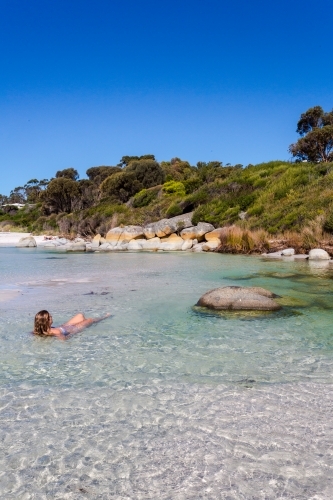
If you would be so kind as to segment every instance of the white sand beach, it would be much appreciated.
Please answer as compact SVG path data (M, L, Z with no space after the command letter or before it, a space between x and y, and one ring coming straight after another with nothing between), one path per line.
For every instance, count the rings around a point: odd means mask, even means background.
M31 233L15 232L0 232L0 247L15 247L21 238L29 236L33 235ZM37 245L38 246L43 240L44 242L44 235L39 235L41 236L33 236L36 241Z

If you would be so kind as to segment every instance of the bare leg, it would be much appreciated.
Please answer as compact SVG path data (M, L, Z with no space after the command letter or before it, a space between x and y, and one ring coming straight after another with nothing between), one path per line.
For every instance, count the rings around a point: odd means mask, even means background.
M71 333L77 333L88 327L94 323L100 322L101 321L111 316L109 312L102 317L98 318L86 318L82 315L84 319L81 321L76 323L72 323L68 322L63 325L66 326L73 327L74 332L73 330L72 332L70 328L67 330ZM81 315L76 315L79 316ZM73 319L76 317L72 318Z
M68 321L63 325L77 325L80 323L81 323L86 320L85 316L81 313L78 313Z

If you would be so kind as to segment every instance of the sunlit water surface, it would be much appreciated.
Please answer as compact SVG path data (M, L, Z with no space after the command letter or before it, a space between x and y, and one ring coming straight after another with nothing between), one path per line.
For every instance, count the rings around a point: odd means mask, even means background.
M265 261L261 258L212 254L164 253L83 254L61 255L37 250L1 248L0 253L0 293L11 300L0 302L0 382L1 412L0 497L8 499L230 499L333 499L333 337L332 318L333 270L306 262ZM227 285L263 286L282 296L285 306L279 313L259 315L207 314L192 307L203 293L213 288ZM44 308L51 310L55 323L61 324L78 310L94 317L110 311L114 316L62 342L53 338L38 338L31 335L34 314Z

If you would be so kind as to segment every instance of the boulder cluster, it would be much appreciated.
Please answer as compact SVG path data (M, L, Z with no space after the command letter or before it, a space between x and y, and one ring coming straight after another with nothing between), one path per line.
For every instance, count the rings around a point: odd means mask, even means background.
M142 250L157 251L191 251L196 252L209 251L213 251L217 249L221 243L219 237L221 229L215 229L213 225L203 222L199 222L195 227L192 222L192 213L189 213L168 219L163 219L157 222L148 224L143 226L131 225L113 228L103 237L98 234L94 237L92 241L88 242L81 238L77 238L73 241L70 241L65 238L55 238L41 242L37 245L47 249L55 249L63 251L138 251ZM33 244L34 237L22 238L17 246L23 247L36 246L36 242Z
M294 248L289 248L277 252L267 253L263 253L262 256L266 258L277 259L281 259L286 258L289 260L298 260L329 261L331 258L328 252L324 250L319 248L310 250L308 254L296 254Z
M219 230L215 230L213 226L208 223L200 222L195 226L192 225L191 214L185 214L185 216L178 216L171 219L163 219L155 223L152 223L145 226L133 226L117 227L110 230L104 239L99 235L95 236L92 243L92 248L95 250L107 251L120 250L141 250L186 251L190 250L195 252L215 250L220 245L219 234Z

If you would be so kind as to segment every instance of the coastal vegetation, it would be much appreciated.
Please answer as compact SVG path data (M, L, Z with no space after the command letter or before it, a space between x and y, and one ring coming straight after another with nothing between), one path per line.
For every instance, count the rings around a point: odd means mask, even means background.
M87 179L79 179L78 171L73 168L57 171L54 178L47 180L32 179L23 186L15 187L8 197L1 196L0 229L20 228L33 232L50 232L55 234L92 236L98 233L104 235L110 228L123 224L144 224L186 213L193 212L193 223L208 222L216 227L227 227L222 245L226 251L252 251L275 245L274 241L286 241L300 250L312 248L320 243L333 244L333 112L327 113L317 106L302 114L297 126L300 139L288 148L295 161L274 161L251 165L224 165L221 161L199 162L195 165L176 157L168 161L157 162L153 154L141 156L123 156L118 165L90 167L86 173ZM23 204L23 208L18 208L14 203Z

